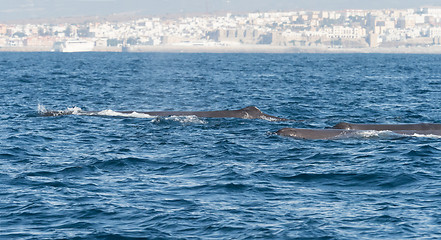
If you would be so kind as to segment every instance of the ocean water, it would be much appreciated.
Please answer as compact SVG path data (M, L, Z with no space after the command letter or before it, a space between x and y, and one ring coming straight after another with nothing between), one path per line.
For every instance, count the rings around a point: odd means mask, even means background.
M278 136L273 133L284 127L327 128L341 121L360 123L441 123L441 55L329 54L183 54L161 53L0 53L0 239L407 239L441 239L441 138L434 136L405 136L373 132L352 138L328 140L301 140ZM142 115L120 116L113 111L161 111L165 110L192 111L238 109L254 104L265 113L300 121L284 122L246 119L181 117L154 117ZM102 116L70 115L44 118L40 113L46 110L105 111Z

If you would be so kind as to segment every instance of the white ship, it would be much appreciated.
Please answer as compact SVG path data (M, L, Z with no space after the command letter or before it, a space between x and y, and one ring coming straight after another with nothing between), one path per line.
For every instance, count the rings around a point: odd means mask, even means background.
M94 42L83 40L69 40L62 42L58 42L54 44L54 50L58 52L89 52L94 50L95 44Z

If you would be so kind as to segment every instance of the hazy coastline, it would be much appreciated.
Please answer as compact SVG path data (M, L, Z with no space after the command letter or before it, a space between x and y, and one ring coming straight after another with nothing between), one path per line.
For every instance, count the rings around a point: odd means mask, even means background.
M401 47L389 48L385 47L369 48L339 48L317 47L293 47L279 46L257 45L216 46L193 46L171 45L161 45L159 46L137 46L121 48L123 47L96 47L90 52L138 52L189 53L374 53L407 54L441 54L441 46L419 47ZM54 52L52 47L0 47L0 52Z

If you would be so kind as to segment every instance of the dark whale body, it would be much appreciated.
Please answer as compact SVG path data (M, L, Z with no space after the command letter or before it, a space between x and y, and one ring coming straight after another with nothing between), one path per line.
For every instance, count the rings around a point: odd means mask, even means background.
M345 122L341 122L332 127L334 129L357 130L370 130L383 131L390 130L388 131L401 130L422 130L420 131L429 130L441 130L441 124L429 123L407 124L354 124Z
M314 129L292 128L283 128L276 132L277 135L290 137L300 139L333 139L341 137L349 136L353 136L358 133L368 130L376 130L374 129L365 129L361 130L347 129ZM441 136L441 129L395 129L380 129L379 131L390 131L394 133L402 135L411 136L416 134L425 135L434 135Z
M413 135L417 134L424 135L436 135L441 136L441 124L428 123L408 124L355 124L344 122L340 122L334 126L330 129L313 129L291 128L287 128L281 129L275 133L278 135L285 136L301 139L331 139L348 136L353 136L358 133L362 131L367 131L371 130L378 131L390 131L397 134L404 135Z
M127 114L136 113L147 114L151 116L165 117L170 116L195 116L205 118L231 118L254 119L262 119L272 121L289 121L288 119L272 116L261 112L257 107L253 106L249 106L242 109L236 110L210 111L164 111L148 112L126 111L115 111L118 113ZM74 111L47 111L39 113L42 116L54 116L67 115L74 114ZM81 111L75 114L82 115L89 115L94 116L100 114L100 111Z

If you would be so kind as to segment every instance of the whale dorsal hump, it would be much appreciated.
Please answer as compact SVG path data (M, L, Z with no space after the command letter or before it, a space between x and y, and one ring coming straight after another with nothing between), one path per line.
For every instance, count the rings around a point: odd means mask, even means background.
M352 127L350 123L345 122L341 122L332 127L334 129L343 129L348 130L352 129Z
M246 112L249 117L253 118L257 118L261 116L263 114L260 109L259 109L255 106L250 106L246 107L240 110Z

